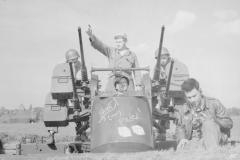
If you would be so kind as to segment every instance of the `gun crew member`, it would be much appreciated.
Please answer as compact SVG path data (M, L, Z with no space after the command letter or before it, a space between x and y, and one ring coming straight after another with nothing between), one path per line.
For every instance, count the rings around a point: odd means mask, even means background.
M185 80L181 86L181 90L184 92L187 104L186 102L183 106L178 106L174 107L180 112L176 112L176 130L175 137L178 143L177 148L185 147L186 145L190 145L190 147L198 147L203 146L208 149L216 147L227 144L228 137L230 137L230 130L233 126L233 121L229 116L226 109L220 101L214 98L207 97L203 95L199 86L199 82L193 78L189 78Z
M128 89L129 84L129 80L126 76L119 74L115 75L116 79L115 77L115 82L114 84L115 88L118 93L116 94L121 95L122 95L124 91L127 91Z
M163 80L165 81L167 77L166 72L165 74L165 69L167 65L171 60L170 54L167 48L163 47L162 48L160 60L161 71L160 76L160 81ZM159 48L157 48L155 52L155 58L156 60L158 56L158 52Z
M160 61L160 67L161 67L160 71L160 75L159 80L160 78L160 83L161 85L165 85L167 80L167 76L165 70L165 69L167 65L171 60L170 54L167 48L163 47L162 46ZM163 127L165 129L170 129L170 121L168 120L158 120L157 123ZM157 140L163 141L166 140L166 133L161 133L160 129L157 134L156 139ZM156 100L158 101L153 102L154 106L158 109L160 109L161 104L161 100L160 100L161 95L159 93ZM159 49L158 47L155 51L155 59L158 59L158 53ZM156 107L155 105L156 103Z
M139 66L138 60L136 54L128 49L126 45L127 43L127 35L123 33L119 34L118 34L114 37L116 44L116 49L115 47L111 47L105 44L100 40L93 34L91 29L90 26L86 32L88 34L91 44L91 46L100 52L108 58L109 62L109 68L138 68ZM115 91L114 82L115 78L113 74L114 73L110 73L106 87L105 91ZM142 90L141 85L141 72L139 71L133 71L135 79L136 87L136 91L140 91ZM134 91L134 83L131 72L126 71L122 73L125 76L129 79L129 85L128 90L130 91Z
M75 71L76 80L77 79L81 79L81 62L77 59L80 57L79 53L75 50L73 49L71 49L67 51L65 55L66 57L66 61L60 63L65 63L72 62L73 68ZM49 135L46 141L47 144L53 144L55 142L54 139L54 134L57 133L58 133L58 127L48 127L48 129ZM61 105L65 106L67 102L66 100L58 100L58 104Z

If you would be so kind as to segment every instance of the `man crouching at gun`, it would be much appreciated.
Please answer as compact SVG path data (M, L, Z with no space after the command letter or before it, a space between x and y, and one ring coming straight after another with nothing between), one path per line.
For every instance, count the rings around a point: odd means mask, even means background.
M219 100L202 95L202 92L199 86L198 81L192 78L187 78L189 79L185 80L181 86L181 90L184 91L185 97L187 103L181 106L177 106L178 112L175 112L176 116L176 130L175 137L178 143L177 149L188 146L192 148L198 148L202 146L208 149L217 147L222 145L226 145L230 136L230 130L233 126L233 121L229 116L226 109Z

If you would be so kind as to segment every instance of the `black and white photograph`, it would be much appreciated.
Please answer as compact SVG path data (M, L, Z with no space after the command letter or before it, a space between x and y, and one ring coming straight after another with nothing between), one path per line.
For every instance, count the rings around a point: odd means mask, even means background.
M104 0L0 0L0 154L0 159L8 159L91 160L224 160L240 160L240 155L240 16L240 0L234 0Z

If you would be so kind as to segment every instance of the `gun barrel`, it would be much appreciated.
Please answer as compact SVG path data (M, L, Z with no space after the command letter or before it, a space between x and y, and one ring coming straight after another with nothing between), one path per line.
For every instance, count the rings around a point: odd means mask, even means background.
M76 85L75 84L73 71L72 62L69 62L69 64L71 75L72 82L73 92L74 96L76 93L76 89L75 91Z
M164 34L165 27L163 24L161 31L161 35L160 40L158 53L157 62L160 62L161 53L162 49L163 38Z
M82 28L78 27L79 40L80 46L81 59L82 65L82 71L81 69L82 77L83 82L84 81L88 81L87 69L85 63L84 54L83 47L82 38L81 29Z
M160 60L162 48L163 39L165 27L163 24L161 31L160 41L159 46L158 53L157 62L155 67L153 80L155 81L159 81L159 78L161 69L160 64Z
M74 109L80 109L81 111L81 109L78 98L76 90L75 80L73 72L73 69L72 62L69 62L69 64L71 75L72 82L73 92L74 105Z
M166 93L170 92L169 91L171 81L172 73L174 62L173 58L171 61L170 71L169 72L167 84L166 89Z
M163 95L162 103L161 108L166 109L168 108L169 98L169 91L171 80L172 73L174 62L174 60L171 60L171 64L169 73L168 78L167 85L166 86L166 90L164 94Z

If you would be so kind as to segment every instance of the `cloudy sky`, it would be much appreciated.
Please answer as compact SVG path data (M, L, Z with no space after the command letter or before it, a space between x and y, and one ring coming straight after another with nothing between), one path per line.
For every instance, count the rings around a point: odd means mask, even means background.
M166 25L163 46L167 47L173 57L186 64L189 68L190 76L199 80L203 92L209 96L217 98L227 107L240 107L240 62L240 0L203 0L199 1L195 0L153 0L149 1L143 0L67 0L34 0L0 0L0 72L1 76L0 81L0 106L4 106L9 109L17 108L22 103L26 108L31 104L35 107L44 105L46 95L50 90L52 70L57 63L65 59L65 52L69 49L75 49L79 51L79 44L77 28L82 26L83 43L87 68L89 72L92 67L107 67L108 62L106 57L91 47L85 32L89 23L92 26L93 32L97 37L110 46L115 46L114 35L120 32L125 32L128 37L128 47L136 53L141 67L149 66L153 69L155 61L154 56L154 51L158 46L160 38L161 26ZM106 82L106 75L99 75L104 86Z

